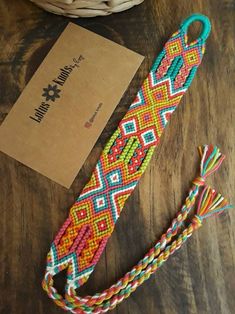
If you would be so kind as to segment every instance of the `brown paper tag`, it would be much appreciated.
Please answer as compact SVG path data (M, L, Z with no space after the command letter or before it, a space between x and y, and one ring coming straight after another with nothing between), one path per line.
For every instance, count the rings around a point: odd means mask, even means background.
M20 96L13 108L0 127L0 150L65 187L69 188L83 164L135 73L143 60L142 56L70 22L46 57Z

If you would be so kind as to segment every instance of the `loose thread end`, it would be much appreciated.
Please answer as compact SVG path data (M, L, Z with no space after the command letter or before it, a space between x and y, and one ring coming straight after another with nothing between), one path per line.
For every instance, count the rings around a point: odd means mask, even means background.
M201 158L201 164L200 175L204 178L205 178L218 169L222 163L225 158L225 155L222 154L217 146L209 145L204 145L199 147L199 151Z
M234 206L228 204L228 201L220 194L215 191L215 190L208 186L205 186L205 187L201 194L199 201L197 210L197 214L200 218L202 220L209 217L217 214L221 214L223 212L227 209L231 208Z

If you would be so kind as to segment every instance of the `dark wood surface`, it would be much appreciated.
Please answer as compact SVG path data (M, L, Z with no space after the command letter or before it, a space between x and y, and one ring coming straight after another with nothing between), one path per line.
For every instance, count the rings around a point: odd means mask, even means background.
M207 50L202 64L193 83L170 122L152 159L151 163L137 188L128 201L105 251L95 271L81 292L90 294L108 287L139 260L166 228L175 215L186 195L191 181L197 173L198 164L197 145L204 143L216 143L227 156L226 160L218 173L211 178L210 183L230 200L234 205L235 175L235 116L235 90L234 85L235 55L235 0L200 0L196 1L184 0L146 0L143 4L131 10L108 17L72 20L74 22L115 41L146 56L145 61L138 72L75 181L71 189L67 190L0 152L0 269L0 314L49 314L64 313L46 295L40 286L45 266L45 259L52 240L67 216L69 208L89 177L102 148L124 114L149 70L154 58L161 50L164 43L185 17L194 12L200 12L208 15L212 23L212 33L207 44ZM117 307L112 313L131 314L172 314L177 313L186 314L226 314L235 313L235 211L231 210L217 218L211 218L205 224L188 242L181 250L172 256L168 262L127 300ZM51 46L67 24L69 19L47 13L27 1L11 0L0 0L0 122L4 119Z

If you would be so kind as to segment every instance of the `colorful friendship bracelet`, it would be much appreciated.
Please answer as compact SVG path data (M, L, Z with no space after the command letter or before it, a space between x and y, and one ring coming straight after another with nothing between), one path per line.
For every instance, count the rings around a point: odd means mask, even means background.
M61 307L74 313L103 313L113 308L131 293L157 269L177 249L181 246L192 233L196 229L201 225L202 220L213 212L220 212L228 207L225 200L208 187L204 189L198 210L190 225L179 234L177 239L172 242L172 238L176 236L193 205L199 192L199 187L204 185L206 176L218 168L224 157L217 148L207 147L201 148L202 159L200 176L193 181L193 186L185 203L180 212L173 221L171 226L156 245L135 267L113 286L102 293L82 298L78 297L75 290L87 281L99 259L114 228L116 222L127 199L132 192L146 168L162 133L171 115L174 111L191 83L204 54L206 40L210 32L210 23L207 17L197 14L191 16L183 22L178 32L173 34L156 60L149 74L138 93L136 98L105 147L90 180L84 188L69 212L69 216L55 238L47 257L47 266L43 283L43 287L51 298ZM65 299L60 295L53 286L53 276L67 268L67 283L65 289ZM195 21L201 21L203 28L200 37L188 45L187 38L187 30L190 24Z

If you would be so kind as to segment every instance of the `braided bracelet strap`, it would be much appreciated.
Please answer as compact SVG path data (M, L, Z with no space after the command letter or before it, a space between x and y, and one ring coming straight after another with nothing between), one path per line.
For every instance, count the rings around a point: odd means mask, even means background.
M205 43L210 31L210 21L203 15L193 15L184 21L179 30L173 34L154 63L149 75L144 82L129 110L108 142L89 181L70 210L68 217L55 239L48 254L47 261L46 276L51 278L56 274L67 268L67 280L66 291L68 292L84 284L93 270L114 228L115 224L126 201L146 168L155 148L159 144L159 139L171 115L176 108L191 82L202 59L204 53ZM190 24L196 20L202 23L203 29L199 38L189 45L187 41L187 30Z
M69 310L73 313L104 313L114 308L132 293L145 281L162 266L165 261L177 250L181 247L192 234L197 229L201 226L204 219L215 214L220 214L226 209L231 208L226 200L209 187L205 185L205 179L219 168L225 157L220 152L218 148L211 145L206 145L198 148L201 157L200 176L193 180L193 184L185 203L172 222L166 233L162 235L160 239L138 263L116 283L101 293L97 293L92 296L80 297L76 295L76 291L72 288L67 291L64 298L58 294L56 290L53 286L53 277L50 273L46 273L43 283L43 287L48 294L54 301L58 305L64 309ZM187 227L180 231L182 224L187 218L189 213L194 206L201 186L204 186L198 204L197 213L193 217Z

